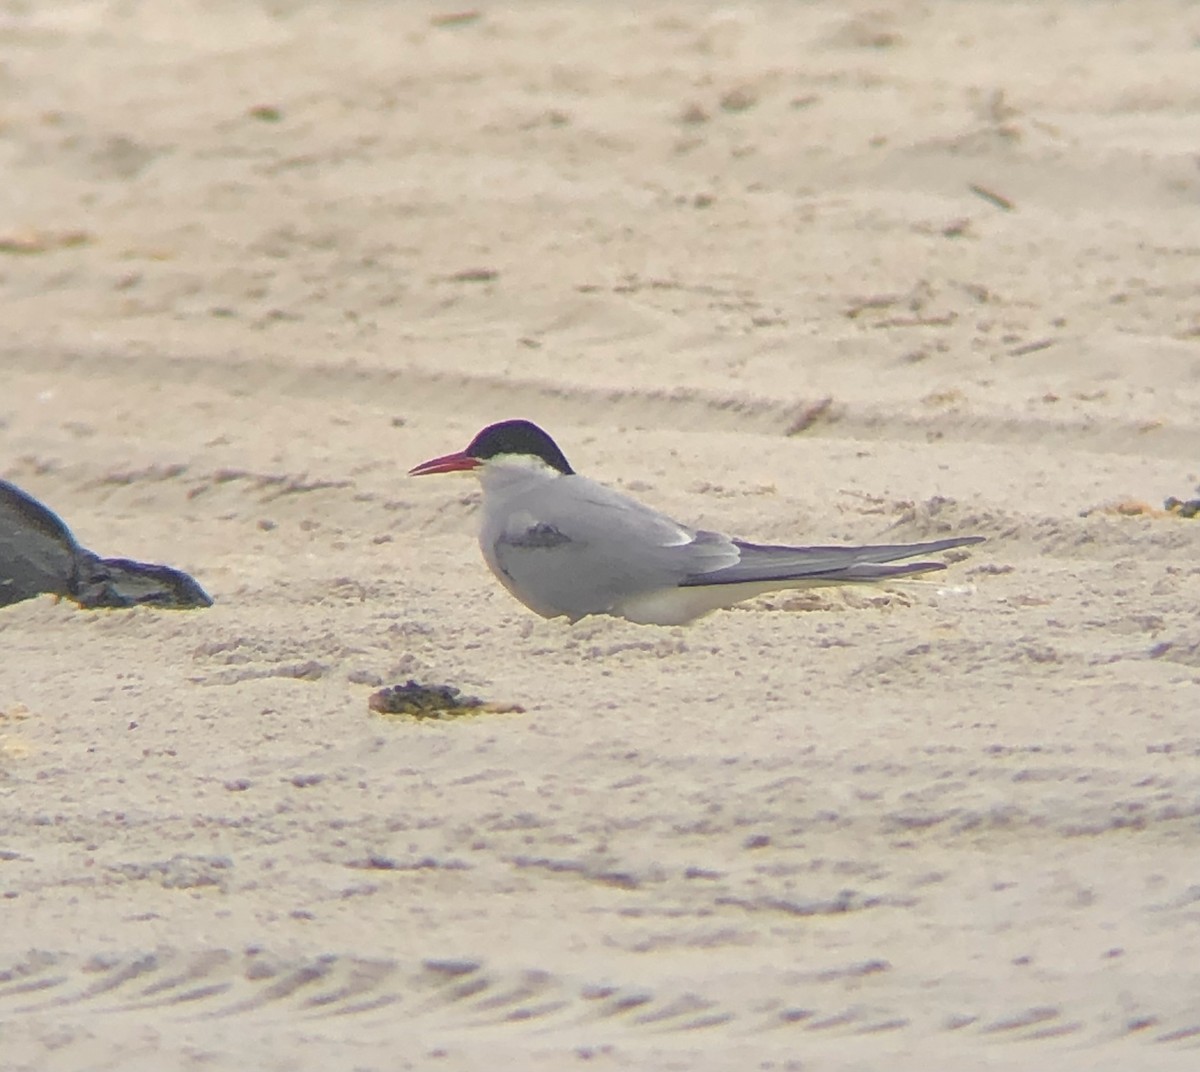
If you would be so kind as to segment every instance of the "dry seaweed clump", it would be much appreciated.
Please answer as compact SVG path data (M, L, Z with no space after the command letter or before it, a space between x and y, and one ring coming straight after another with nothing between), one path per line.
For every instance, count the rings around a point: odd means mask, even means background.
M1164 508L1167 512L1186 519L1192 519L1200 517L1200 499L1195 499L1184 501L1172 496L1167 498L1164 503Z
M1133 517L1138 516L1156 518L1178 517L1184 519L1192 519L1200 517L1200 498L1184 501L1172 496L1165 499L1162 510L1143 500L1131 499L1117 500L1092 509L1081 511L1081 516L1087 517L1096 512L1125 517Z
M422 685L411 679L404 684L386 687L377 691L370 696L368 703L369 709L384 716L397 716L420 720L449 720L465 716L492 713L523 713L525 709L519 705L489 702L473 696L464 696L459 689L446 685Z

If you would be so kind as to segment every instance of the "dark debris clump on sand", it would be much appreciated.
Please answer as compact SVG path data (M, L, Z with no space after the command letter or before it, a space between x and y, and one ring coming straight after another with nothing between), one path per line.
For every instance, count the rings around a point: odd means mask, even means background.
M459 689L446 685L422 685L411 679L404 684L386 687L372 694L368 702L369 709L381 715L393 716L398 715L420 720L445 720L482 713L523 713L525 708L514 704L488 703L477 697L463 695Z
M1184 501L1172 496L1167 498L1164 503L1165 510L1182 518L1189 519L1200 517L1200 498Z

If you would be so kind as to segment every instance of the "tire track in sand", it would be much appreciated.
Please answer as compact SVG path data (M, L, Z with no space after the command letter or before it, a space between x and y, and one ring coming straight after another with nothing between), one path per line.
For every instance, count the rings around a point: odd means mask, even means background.
M180 1022L230 1018L316 1022L350 1016L387 1026L401 1014L407 1031L420 1024L456 1031L521 1024L541 1035L558 1030L588 1029L590 1036L629 1038L702 1031L709 1037L754 1038L799 1032L825 1035L968 1036L978 1047L1005 1041L1047 1044L1066 1039L1074 1046L1128 1040L1167 1048L1200 1046L1200 1014L1145 1011L1128 992L1112 1007L1072 1008L1069 1004L935 1012L923 1000L921 1013L846 1000L843 983L891 969L885 962L867 962L837 971L788 975L774 995L742 1005L715 1000L693 991L582 981L542 970L494 968L474 959L434 958L409 962L334 954L288 959L252 946L241 951L221 948L88 955L30 952L0 967L0 1017L11 1023L24 1016L140 1016L155 1009Z
M269 358L205 354L195 356L98 350L31 351L10 348L0 351L4 365L15 371L87 377L90 382L102 381L199 385L229 394L316 398L373 406L390 405L424 415L477 413L482 421L495 416L498 410L522 411L533 403L552 407L565 419L588 425L602 412L607 424L632 424L688 432L702 429L776 436L804 435L859 440L943 441L994 445L1036 442L1046 451L1065 446L1084 451L1190 459L1200 435L1200 421L1183 424L1123 420L1118 417L1070 420L1015 414L992 415L941 410L915 415L827 397L782 398L690 388L656 389L559 383L536 379L437 371L423 366L384 368L348 362L283 363Z

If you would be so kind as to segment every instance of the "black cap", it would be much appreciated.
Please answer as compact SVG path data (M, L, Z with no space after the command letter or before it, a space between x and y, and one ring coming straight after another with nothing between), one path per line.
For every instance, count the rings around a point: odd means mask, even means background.
M548 434L530 421L518 419L505 421L490 425L477 434L463 453L481 460L487 460L502 455L531 455L539 458L552 468L565 475L570 475L574 472L561 450Z

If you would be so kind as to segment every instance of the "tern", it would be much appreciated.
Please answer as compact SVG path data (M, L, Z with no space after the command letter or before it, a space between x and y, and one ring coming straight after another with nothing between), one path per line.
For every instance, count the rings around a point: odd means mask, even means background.
M804 547L756 544L684 525L627 496L576 473L550 435L528 420L508 420L483 428L464 450L430 459L409 470L410 476L472 471L481 482L483 499L479 540L485 562L508 591L523 604L545 618L565 617L573 623L589 615L611 615L641 624L666 626L683 625L711 612L772 591L830 585L885 581L945 569L945 563L933 561L890 563L980 542L983 536L964 536L914 544Z

